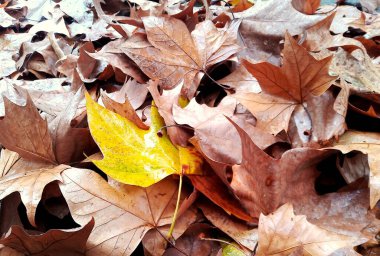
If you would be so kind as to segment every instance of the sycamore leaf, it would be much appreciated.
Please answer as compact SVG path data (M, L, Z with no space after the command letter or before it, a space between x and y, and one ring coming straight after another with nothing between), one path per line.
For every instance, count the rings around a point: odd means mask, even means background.
M165 131L162 130L162 136L158 136L158 133L165 124L158 113L157 107L152 106L151 111L151 126L149 130L143 130L137 127L134 123L103 107L98 104L86 93L88 121L91 133L94 139L102 151L104 158L101 160L93 160L94 164L114 179L127 184L142 186L147 187L161 180L171 174L201 174L200 167L202 160L194 151L190 152L188 149L184 148L177 149L170 141Z
M234 165L231 186L236 196L241 199L241 203L248 211L252 217L258 217L260 213L268 214L276 209L281 205L287 202L295 203L300 201L305 198L316 196L314 185L315 178L319 175L315 167L316 163L328 155L328 151L321 151L309 148L298 148L289 150L282 154L281 158L277 159L270 156L262 150L256 145L245 131L232 121L231 122L235 127L239 134L242 142L242 161L240 165Z
M257 244L258 240L257 228L253 228L239 221L235 218L233 218L224 211L216 206L204 201L198 204L207 219L214 225L228 235L237 242L247 248L253 251Z
M307 28L316 23L323 18L323 15L306 15L296 10L292 5L292 0L284 0L280 1L276 0L256 0L254 6L243 12L235 14L235 17L243 18L241 26L239 30L246 46L246 49L241 54L247 58L257 61L267 61L274 64L280 64L280 43L286 31L289 31L292 35L301 34Z
M307 33L306 40L302 44L307 50L312 51L318 51L329 48L342 46L342 47L349 51L360 48L364 50L363 45L358 41L354 39L346 37L340 34L336 35L331 35L330 28L336 14L336 11L330 15L316 24L306 30L305 33Z
M380 163L379 159L380 151L380 137L377 133L363 132L352 131L348 131L341 137L337 143L334 143L333 148L341 151L345 154L351 151L357 150L369 155L368 156L368 162L370 170L369 180L370 194L370 207L373 208L380 199Z
M0 199L2 199L16 191L20 193L21 199L25 206L27 210L27 214L29 221L32 225L35 225L35 215L37 207L41 199L42 194L44 189L47 184L53 181L57 180L61 180L61 172L70 167L65 165L54 166L48 166L38 169L30 169L26 168L28 163L25 163L25 166L22 171L18 171L9 175L4 176L0 181Z
M233 22L223 29L219 29L209 20L197 24L195 29L190 33L185 24L180 20L170 17L156 17L150 16L142 18L147 35L147 39L139 35L130 38L121 46L121 50L129 57L136 62L146 75L153 79L159 80L159 84L165 89L170 89L176 86L182 81L184 81L184 93L188 98L192 98L195 93L201 78L209 67L228 58L239 51L240 47L237 43L237 30L241 21Z
M60 184L60 188L65 198L70 209L71 214L76 222L82 225L86 224L92 217L95 219L95 227L88 240L86 255L104 255L112 252L112 255L130 256L148 231L152 229L157 229L171 223L177 197L178 185L173 179L168 178L147 188L143 188L135 186L123 185L116 189L108 184L101 176L91 170L79 169L72 169L62 173L63 183ZM182 234L174 232L173 234L177 237ZM93 207L88 207L90 203ZM178 223L182 221L178 218Z
M257 255L308 255L319 256L329 255L340 248L352 245L354 239L348 236L343 235L328 231L312 224L307 221L305 215L294 215L292 204L285 204L275 212L266 216L262 214L260 215L259 224L259 244L257 250Z
M46 232L47 233L33 235L29 234L19 226L12 226L7 236L0 240L0 243L14 249L27 255L32 255L41 256L48 255L63 256L67 255L76 256L82 256L85 251L85 245L94 225L94 220L92 218L83 228L68 230L62 230L52 229Z
M292 4L295 9L305 14L311 15L312 13L313 15L320 5L321 0L292 0Z
M258 118L257 126L266 130L271 133L276 134L282 130L287 131L289 122L291 115L296 107L300 107L307 108L303 104L306 100L312 96L319 96L325 92L336 78L329 75L328 71L332 56L328 57L319 61L315 59L301 46L300 47L288 32L285 36L285 41L283 65L281 68L266 62L263 63L253 64L245 60L242 61L247 70L257 79L263 91L259 94L251 93L238 93L233 95Z
M0 143L10 150L17 152L23 157L34 160L54 164L57 162L53 151L52 140L48 131L47 120L43 120L28 94L25 106L19 106L10 101L6 97L4 100L6 114L4 119L0 121Z

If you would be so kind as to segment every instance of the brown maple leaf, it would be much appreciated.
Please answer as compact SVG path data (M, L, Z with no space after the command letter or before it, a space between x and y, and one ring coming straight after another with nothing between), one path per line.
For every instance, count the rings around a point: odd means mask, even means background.
M314 165L330 153L308 148L301 148L289 150L284 153L280 159L273 158L256 146L246 132L237 125L231 119L231 122L235 127L239 133L242 143L242 164L233 166L233 177L231 182L231 186L236 196L240 199L242 204L253 217L258 217L261 212L267 214L274 211L281 205L287 202L295 203L300 202L302 198L306 198L317 195L314 188L314 180L319 175Z
M62 173L63 183L60 184L60 189L68 204L71 214L76 222L82 225L86 224L92 217L96 220L94 230L91 234L88 241L86 255L100 255L112 253L114 255L130 255L135 249L149 230L154 229L159 231L164 237L168 234L161 229L166 226L167 229L171 222L175 206L178 184L171 179L166 179L147 188L118 184L118 189L111 186L99 175L90 170L80 169L74 169ZM182 225L177 226L179 230L173 233L174 238L180 236L185 230ZM180 223L182 218L178 218L178 223Z
M200 80L209 67L228 58L240 50L240 46L237 43L237 32L240 22L233 22L228 26L222 29L218 29L211 21L207 20L198 24L191 34L184 23L177 19L169 17L156 17L150 16L142 18L147 35L147 38L140 35L135 36L129 39L121 46L121 50L137 63L146 75L153 79L158 79L161 86L165 89L170 89L176 86L183 80L184 82L183 92L189 99L194 96Z
M315 12L318 8L320 6L321 0L292 0L292 4L295 9L305 14L310 15L315 13Z
M42 256L49 255L64 256L68 255L75 256L80 256L84 255L86 243L94 225L94 221L93 219L82 228L69 230L61 230L53 229L41 234L29 234L19 226L12 226L7 236L1 239L0 243L26 255L31 255Z
M13 103L6 98L4 98L5 110L5 118L0 121L0 128L2 131L0 134L0 143L9 149L18 153L24 158L45 162L52 164L56 164L57 162L53 149L52 140L49 133L46 120L43 120L28 94L27 96L26 101L26 106L19 106Z
M286 33L283 63L281 68L266 62L263 63L253 64L244 59L242 62L250 73L257 79L262 89L261 94L249 93L238 93L233 96L249 109L258 120L257 126L271 133L276 134L283 130L287 131L290 118L293 112L297 108L304 108L308 114L307 107L305 101L312 96L319 96L325 92L336 78L329 75L328 71L332 56L318 61L313 57L291 37L289 33Z
M354 238L328 231L312 224L307 221L305 215L294 215L292 204L285 204L272 214L265 216L262 214L259 221L259 245L257 249L257 255L313 255L329 255L340 248L352 245L355 240Z

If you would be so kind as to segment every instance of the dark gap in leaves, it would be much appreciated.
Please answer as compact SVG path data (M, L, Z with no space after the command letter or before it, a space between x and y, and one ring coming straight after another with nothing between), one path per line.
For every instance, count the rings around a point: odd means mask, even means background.
M68 25L73 23L75 21L74 18L71 17L67 15L66 15L64 16L63 17L63 18L66 24L68 24Z
M50 229L70 229L80 227L74 220L71 215L67 204L65 199L61 193L57 182L52 182L45 186L43 193L42 199L39 203L37 207L36 214L36 223L40 230L45 232Z
M95 48L95 49L100 48L104 46L113 40L109 39L111 38L107 38L103 37L97 40L92 42Z
M315 183L315 189L318 194L321 195L338 191L341 188L347 185L339 170L336 165L336 160L339 154L333 154L320 162L317 166L317 169L321 174L316 178Z
M144 249L142 245L142 244L141 242L133 252L131 255L132 256L138 256L145 255L144 253Z
M27 217L27 214L25 205L21 202L18 207L17 210L21 221L25 230L35 230L35 227L32 226L29 221Z
M344 38L345 37L352 38L359 36L362 36L366 34L366 32L358 28L354 28L349 26L347 31L343 33Z
M31 41L33 43L41 41L46 38L47 33L42 31L37 32L32 38Z
M291 145L285 142L278 142L271 145L265 149L264 150L265 153L272 157L276 159L280 159L283 153L288 150L291 149Z
M208 75L204 75L200 83L199 89L199 93L196 97L196 101L200 104L205 104L211 107L217 106L219 103L227 94L223 88L214 82L224 77L230 73L230 68L225 64L216 66L213 70L208 71Z
M360 114L353 110L349 108L347 114L346 118L346 122L348 127L348 129L361 131L374 132L378 132L380 129L380 119L374 118Z

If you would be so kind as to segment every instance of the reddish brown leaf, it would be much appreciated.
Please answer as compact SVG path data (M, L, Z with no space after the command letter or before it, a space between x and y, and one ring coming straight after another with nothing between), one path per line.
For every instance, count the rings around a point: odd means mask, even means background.
M19 226L13 226L5 238L1 239L0 243L16 250L26 255L32 255L41 256L50 255L65 256L69 255L76 256L80 256L84 255L86 242L94 226L94 221L93 219L82 228L70 230L55 230L57 229L50 230L43 234L33 235L29 234Z
M26 106L19 106L13 103L6 98L4 100L6 114L4 119L0 121L0 128L2 131L0 134L0 143L7 148L20 154L20 156L30 159L54 164L57 162L53 151L52 140L48 131L47 122L42 119L38 111L28 95L26 101Z
M283 66L280 68L269 63L265 63L253 64L245 60L242 61L248 71L257 79L263 91L261 94L247 93L248 94L239 93L234 96L254 114L258 119L257 126L262 128L271 133L276 134L282 130L287 131L292 112L297 107L308 108L302 104L313 95L318 96L322 95L330 86L336 78L329 75L329 65L332 58L331 56L319 61L314 58L287 33L285 42Z
M231 186L235 194L241 201L243 205L253 217L258 217L260 213L268 214L274 211L281 205L287 202L296 204L301 198L305 198L316 195L314 188L314 179L317 177L318 173L314 165L329 153L325 152L306 148L288 150L282 155L280 159L275 159L268 155L254 144L246 132L233 122L231 121L239 133L242 143L242 155L243 157L241 165L237 165L233 166L233 176Z
M319 6L320 6L321 0L292 0L292 4L295 9L305 14L306 14L310 15L315 13Z

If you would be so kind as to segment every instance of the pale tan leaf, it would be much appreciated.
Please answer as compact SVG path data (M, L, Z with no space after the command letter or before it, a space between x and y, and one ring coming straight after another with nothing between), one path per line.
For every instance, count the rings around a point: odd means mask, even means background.
M86 223L93 217L95 220L95 227L89 238L87 245L86 255L102 255L106 253L112 252L112 255L130 255L141 241L144 236L150 229L159 227L170 224L175 206L178 184L169 178L162 181L148 188L142 188L134 186L122 185L118 190L111 186L97 174L93 171L82 169L69 169L62 174L63 182L60 186L62 193L66 199L72 215L75 221L80 224Z
M341 151L346 154L347 153L354 150L360 151L368 155L368 160L370 171L369 181L370 193L370 206L372 209L380 198L380 164L379 160L380 148L380 136L376 133L353 131L347 131L341 138L340 136L339 142L333 144L333 148Z
M260 242L257 251L257 255L304 255L306 254L318 256L328 255L343 247L351 246L354 240L352 237L346 236L331 232L309 223L304 215L294 215L292 204L285 204L272 214L266 216L262 214L259 221L259 240Z
M9 175L4 176L0 181L0 199L2 199L14 192L19 192L21 196L22 201L26 207L29 221L32 225L35 225L35 215L38 204L40 202L42 194L44 189L47 184L53 181L58 181L62 180L60 173L70 167L63 165L56 166L44 167L40 169L25 169L22 171L18 171Z

